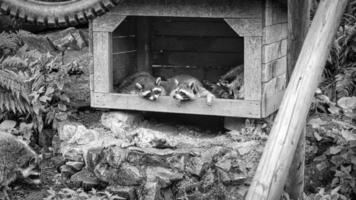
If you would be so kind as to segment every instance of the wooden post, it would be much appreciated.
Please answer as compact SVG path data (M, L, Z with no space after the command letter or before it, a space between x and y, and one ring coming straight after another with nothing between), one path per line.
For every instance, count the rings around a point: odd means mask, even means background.
M279 199L283 190L296 148L299 139L305 124L306 117L310 108L312 98L327 59L331 43L336 31L343 12L347 4L347 0L323 0L320 4L310 29L304 42L301 52L287 88L279 110L254 178L247 194L246 200L275 200Z
M137 17L137 71L143 71L152 72L151 68L150 59L150 26L148 17Z
M287 63L288 61L287 70L287 80L289 80L292 74L305 38L310 24L310 0L297 0L299 1L292 0L288 0L288 52Z
M286 187L286 191L289 195L290 198L294 200L301 200L303 196L304 186L304 181L305 159L305 146L306 126L305 124L301 134L294 156L292 163L292 165L289 170L289 174L287 180Z
M287 68L287 79L289 80L292 74L304 41L306 35L310 24L310 12L311 0L302 0L296 1L292 0L288 0L288 31L289 35L288 40L288 54L287 59L288 63ZM290 198L295 200L302 199L304 190L304 180L305 158L305 145L306 125L304 125L304 128L301 134L292 163L292 165L290 168L285 190L289 194Z

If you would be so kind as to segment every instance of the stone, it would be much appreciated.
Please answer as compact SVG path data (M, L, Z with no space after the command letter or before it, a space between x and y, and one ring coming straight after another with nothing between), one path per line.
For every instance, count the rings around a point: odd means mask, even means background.
M72 136L68 142L70 144L77 144L81 145L88 144L99 139L99 133L95 130L91 129L87 129L85 126L81 125L78 125L75 134Z
M130 112L117 111L115 112L111 112L103 113L102 117L101 118L101 122L105 127L109 129L113 132L117 134L122 134L126 131L123 130L128 127L131 127L138 124L143 120L143 116L142 115L138 113Z
M94 171L95 175L102 181L111 184L109 185L117 184L115 185L128 186L137 186L143 183L143 182L145 178L143 174L140 169L134 166L125 163L120 166L120 168L115 168L103 163L99 163L95 168Z
M68 146L64 147L62 145L61 150L61 152L63 156L66 160L73 161L83 162L84 161L83 157L83 153L81 148L79 147Z
M112 168L108 165L103 163L99 163L94 169L94 173L96 177L100 180L109 184L110 185L116 184L116 182L118 178L117 174L118 174L119 169L113 168Z
M59 122L58 129L58 135L60 140L63 141L67 142L68 141L75 135L77 131L77 127L81 125L82 124L71 122L66 121L64 122Z
M90 170L91 171L93 171L95 167L100 161L102 158L102 152L104 148L102 147L96 147L88 149L87 153L85 157L86 168Z
M137 198L136 191L135 187L125 186L120 186L116 185L114 186L108 186L106 189L106 190L114 195L118 195L119 196L127 199L128 200L136 200Z
M201 190L205 193L212 189L214 186L215 182L215 178L214 174L210 168L208 171L207 169L207 171L202 178L202 183L200 187Z
M99 186L100 184L99 180L96 177L93 173L86 169L81 170L83 171L78 172L71 176L70 181L71 185L76 188L83 187L84 190L90 190Z
M158 183L156 182L146 182L146 184L144 186L142 197L139 199L150 200L163 200L163 199L160 194L160 189L161 189Z
M166 148L171 148L171 149L175 148L177 144L175 143L176 141L171 140L167 140L167 136L165 133L147 128L142 128L142 127L137 129L131 134L132 138L132 141L136 146L144 148L157 148L161 149Z
M158 182L161 188L165 188L169 187L172 183L172 182L176 182L183 179L183 174L172 170L167 168L159 167L147 167L146 171L147 179L148 182Z
M241 174L231 172L227 172L223 170L218 169L218 172L220 180L224 185L237 186L244 184L247 179L247 177Z
M84 162L72 161L68 161L70 162L66 162L66 165L70 167L76 171L78 171L82 170L82 169L84 166Z
M203 170L211 163L205 162L199 157L191 157L193 158L189 158L186 164L186 171L190 173L199 177L201 177Z
M5 132L10 133L12 129L14 129L17 123L15 122L17 121L9 120L4 120L4 121L0 123L0 130Z
M121 165L120 170L118 170L118 174L117 175L118 179L116 181L117 184L125 186L132 186L139 185L143 182L145 178L143 174L140 169L134 166L125 163Z
M101 156L102 156L102 160L110 166L116 168L120 168L121 164L126 160L127 154L127 150L122 148L118 146L114 146L103 150Z
M68 179L74 174L76 173L72 168L66 165L62 165L60 168L60 172L63 178Z

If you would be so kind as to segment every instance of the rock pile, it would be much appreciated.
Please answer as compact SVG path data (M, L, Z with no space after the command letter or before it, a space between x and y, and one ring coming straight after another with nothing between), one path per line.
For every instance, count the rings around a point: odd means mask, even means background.
M242 199L248 185L254 173L263 148L263 142L254 140L241 143L233 140L227 135L211 137L195 136L183 133L168 132L167 126L163 131L148 126L140 115L120 112L102 114L102 123L104 127L93 129L88 129L81 124L69 122L61 124L58 132L61 143L59 150L66 159L66 163L60 167L62 175L73 187L81 187L88 189L95 187L105 187L110 192L128 199L145 199L149 200L168 199Z

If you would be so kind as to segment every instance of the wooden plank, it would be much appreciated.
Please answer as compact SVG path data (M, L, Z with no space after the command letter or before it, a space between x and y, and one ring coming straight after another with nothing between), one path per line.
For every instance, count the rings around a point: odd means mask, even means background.
M328 57L331 44L339 25L340 20L348 2L347 0L323 0L320 3L313 21L304 43L293 73L291 78L272 128L262 156L255 175L253 179L245 200L275 200L280 198L284 188L289 170L291 166L294 154L307 117L314 94Z
M288 0L288 35L289 33L288 42L288 52L287 61L288 59L287 77L288 81L290 78L297 60L300 52L310 24L310 8L311 4L310 0L302 0L298 1Z
M157 18L152 21L152 32L154 35L165 36L195 36L199 37L206 36L216 36L233 37L237 35L233 29L221 19L219 21L215 22L206 21L206 22L199 20L192 19L189 21L175 21L174 19L166 18Z
M280 41L288 38L288 25L287 23L283 23L281 24L277 24L264 27L263 32L263 44L269 44Z
M150 20L146 17L138 17L137 20L137 67L137 71L144 71L151 72L151 61L150 34Z
M294 157L292 162L293 164L289 170L289 176L287 180L286 187L285 191L294 199L301 199L303 195L304 191L304 184L305 158L306 134L307 128L306 130L306 125L304 125L296 150Z
M261 66L262 54L261 49L262 45L262 37L247 37L246 36L245 41L244 66L244 75L245 99L248 100L260 100L261 98L262 88L261 84L262 84L261 78L262 74L261 68L263 67Z
M310 23L310 14L311 0L290 1L288 0L288 27L289 31L288 46L288 53L287 58L288 62L287 71L287 80L290 78L300 51ZM292 199L299 199L303 198L304 186L304 179L305 157L305 145L306 125L304 125L304 129L301 134L294 157L292 162L297 164L298 167L292 167L290 168L285 191L287 192Z
M111 12L123 15L150 16L165 16L178 17L182 16L187 17L196 17L219 18L262 18L262 0L221 0L217 1L205 0L171 0L167 1L155 0L146 1L140 0L131 0L129 1L121 1Z
M229 71L230 68L221 68L223 67L217 68L210 68L198 67L194 68L178 67L154 67L152 68L154 76L158 76L162 77L166 79L174 76L178 74L186 74L191 75L195 77L200 80L208 80L214 82L218 81L218 78L222 75Z
M230 26L238 35L243 37L250 36L262 36L262 18L250 19L229 19L225 18L226 23L230 25Z
M112 54L111 56L112 48L112 37L111 33L105 32L97 32L93 31L93 47L94 69L94 92L111 92L113 88L113 80L112 73L113 75L112 58Z
M136 17L132 16L127 16L122 22L114 31L112 34L113 34L113 38L125 36L135 36L136 34Z
M262 106L262 116L266 117L268 116L277 110L283 97L284 92L286 85L286 73L283 74L263 84Z
M184 114L208 115L221 116L241 117L256 118L260 118L260 101L231 100L227 99L217 99L214 101L212 106L207 106L205 98L201 98L191 102L179 103L174 99L170 97L166 96L161 96L158 100L154 102L146 100L136 95L123 94L111 93L94 93L93 104L91 104L95 107L102 108L109 108L129 110L149 111L154 112L185 113Z
M268 63L272 61L280 58L287 55L287 40L285 39L271 44L263 45L263 54L262 63Z
M217 66L226 67L236 66L239 64L243 63L244 57L244 53L221 53L199 52L183 52L185 51L180 52L166 51L168 52L162 51L164 52L152 52L152 64L159 65L167 65L188 66L209 67L213 66L213 67Z
M113 53L124 52L129 51L136 50L136 37L123 37L121 38L114 38L112 39L113 43Z
M285 73L286 73L287 67L287 57L285 56L283 57L265 64L262 64L262 82L266 82L272 79L273 78Z
M266 0L265 6L264 25L264 26L268 26L283 23L287 23L288 21L287 13L288 13L287 5L286 4L282 4L274 0Z
M134 73L136 71L137 59L136 52L132 52L130 53L121 54L115 55L113 57L113 81L114 85L117 85L118 84L127 76Z
M114 13L109 12L104 15L97 17L93 20L93 31L100 31L109 32L113 32L126 17L127 16L122 15L118 15Z
M158 51L162 50L167 51L179 51L202 52L233 52L244 53L244 39L241 37L195 37L187 36L189 37L173 36L158 37L152 37L152 44L151 49L154 51Z

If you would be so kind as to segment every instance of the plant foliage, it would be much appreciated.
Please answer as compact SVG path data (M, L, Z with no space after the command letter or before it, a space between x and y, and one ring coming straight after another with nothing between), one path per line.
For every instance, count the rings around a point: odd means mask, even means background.
M22 42L13 34L0 34L2 38L0 46L2 47L2 59L0 63L0 111L3 113L11 113L18 116L22 116L33 121L36 129L40 132L43 128L44 124L50 124L57 125L58 120L65 120L68 115L68 104L70 100L63 91L65 85L69 79L68 72L77 67L77 62L72 62L68 64L63 64L60 57L52 55L49 53L45 54L35 50L30 50L26 44L19 48L18 47Z

